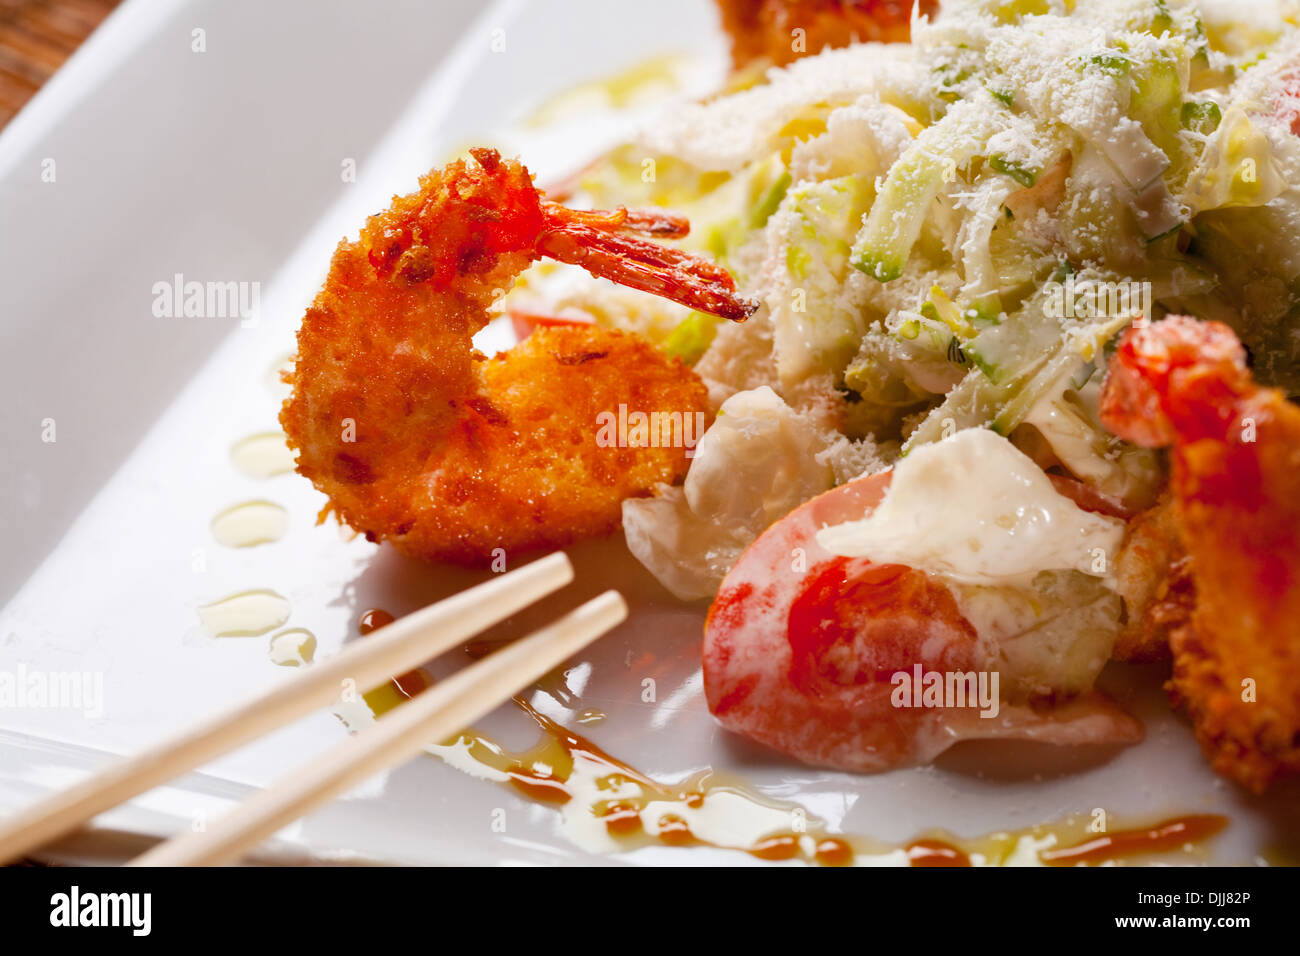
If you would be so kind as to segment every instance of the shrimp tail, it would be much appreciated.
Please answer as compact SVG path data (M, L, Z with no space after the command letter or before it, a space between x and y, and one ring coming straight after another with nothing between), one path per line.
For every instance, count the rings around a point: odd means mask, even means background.
M1099 411L1109 428L1133 442L1150 448L1172 445L1180 439L1214 438L1222 441L1233 422L1240 399L1256 388L1247 369L1244 349L1232 330L1223 324L1176 316L1144 329L1135 328L1121 340L1110 368Z
M734 280L726 270L709 261L686 252L647 241L640 236L682 238L690 231L685 219L667 214L621 209L613 213L585 213L547 202L543 207L548 226L537 247L550 258L582 267L592 274L669 299L689 307L735 321L744 321L758 309L758 302L736 295Z

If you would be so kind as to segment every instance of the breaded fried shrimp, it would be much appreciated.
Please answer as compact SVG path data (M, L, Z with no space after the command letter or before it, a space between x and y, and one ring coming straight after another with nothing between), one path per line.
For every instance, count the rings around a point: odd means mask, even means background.
M777 65L784 65L804 54L816 54L827 48L840 48L855 42L905 42L909 39L911 15L916 0L718 0L724 27L731 37L733 64L738 68L758 58L765 58ZM933 15L938 6L937 0L920 0L920 14Z
M1278 390L1256 386L1246 366L1244 349L1225 325L1178 316L1126 334L1112 362L1100 405L1103 419L1115 433L1144 446L1173 445L1172 491L1180 537L1189 560L1196 595L1189 621L1175 628L1169 638L1175 667L1170 687L1175 702L1185 705L1214 769L1258 793L1281 775L1300 771L1300 410Z
M608 278L733 320L748 317L755 305L737 296L731 276L710 262L632 235L679 237L690 227L682 218L654 212L578 212L543 200L524 167L489 150L476 148L471 162L457 161L422 178L420 188L369 219L357 242L343 240L335 252L326 283L305 315L281 419L301 472L330 498L329 510L373 541L386 540L415 557L483 564L498 547L511 551L563 545L579 537L607 532L619 524L621 501L682 477L688 463L685 447L624 447L598 442L597 413L628 407L690 418L708 408L705 388L691 370L633 337L593 327L539 330L520 347L489 361L470 340L489 320L488 309L527 264L546 255Z

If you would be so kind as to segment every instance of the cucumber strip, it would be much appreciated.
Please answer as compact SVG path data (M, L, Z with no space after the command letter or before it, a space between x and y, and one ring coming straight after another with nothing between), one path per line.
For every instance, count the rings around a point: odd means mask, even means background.
M1127 76L1131 72L1132 62L1128 57L1118 53L1100 53L1083 56L1084 64L1098 69L1110 76L1118 78Z
M997 323L1001 311L1000 292L1002 280L993 257L991 242L993 231L1003 219L1004 202L1018 187L1005 179L990 177L976 187L971 209L958 233L957 242L965 282L961 295L969 304L964 314L968 322Z
M1001 89L990 87L986 87L988 93L1009 108L1014 108L1016 95L1013 90Z
M1207 100L1203 102L1190 101L1183 104L1180 116L1182 126L1187 129L1199 134L1207 136L1217 131L1222 121L1222 110L1216 102Z
M715 316L696 311L693 311L684 319L667 335L662 344L663 351L670 356L680 359L684 364L692 365L704 354L716 335L719 326L723 320Z
M1059 350L1020 386L992 420L991 427L1000 434L1009 435L1039 401L1056 388L1062 388L1072 380L1077 380L1086 368L1102 351L1106 343L1133 320L1131 316L1123 316L1096 323L1067 334Z
M755 177L751 187L751 195L756 194L745 218L746 226L751 230L761 229L777 210L792 182L790 173L778 154L774 155L755 171Z
M1034 186L1041 174L1041 170L1033 169L1002 154L995 154L989 158L989 165L996 171L1011 178L1021 185L1027 188Z
M1048 309L1050 292L1040 291L1013 317L1001 325L983 329L978 336L962 345L962 353L976 367L950 392L944 402L925 419L904 445L904 453L916 446L940 439L956 428L989 427L1005 435L1015 428L1036 404L1054 388L1061 388L1081 378L1090 363L1096 361L1106 343L1133 320L1131 315L1112 316L1080 326L1062 329L1061 318Z
M1137 75L1131 109L1134 117L1142 126L1148 137L1169 159L1175 171L1183 166L1182 107L1184 95L1184 83L1177 58L1171 53L1165 52L1156 57Z
M978 155L1006 112L991 96L982 100L963 103L955 107L937 124L924 131L917 140L892 167L853 247L850 261L854 267L883 283L896 279L901 275L926 219L931 205L961 165Z
M1023 307L1005 323L985 328L964 347L965 354L993 385L1003 385L1024 377L1045 356L1050 354L1061 335L1060 320L1049 307L1050 289L1045 287L1027 301Z

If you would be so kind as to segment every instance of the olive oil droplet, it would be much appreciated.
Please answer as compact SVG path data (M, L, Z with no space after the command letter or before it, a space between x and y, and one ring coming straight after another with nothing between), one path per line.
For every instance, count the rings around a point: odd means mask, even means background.
M290 604L284 597L271 590L252 590L233 595L199 608L198 613L203 628L210 636L218 637L260 636L284 624L290 613Z
M294 457L282 432L272 431L252 435L237 442L231 449L231 457L236 469L251 478L264 479L294 471Z
M235 548L244 548L277 541L284 535L288 524L288 513L283 507L270 501L252 500L233 506L221 512L213 518L210 526L213 536L220 544Z
M272 662L281 666L303 666L312 662L316 648L316 637L309 631L300 627L280 632L272 636L269 643L269 655Z

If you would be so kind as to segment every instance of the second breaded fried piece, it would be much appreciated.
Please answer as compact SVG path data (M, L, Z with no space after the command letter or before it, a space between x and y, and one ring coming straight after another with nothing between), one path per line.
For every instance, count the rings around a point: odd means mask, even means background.
M1180 537L1190 559L1196 594L1192 617L1170 635L1175 669L1170 687L1175 703L1185 705L1214 769L1258 793L1281 775L1300 771L1300 410L1279 391L1260 387L1251 378L1240 343L1226 325L1173 317L1126 334L1112 362L1100 405L1104 422L1119 435L1148 446L1173 445L1172 491Z
M780 67L805 54L816 54L827 48L840 48L855 42L906 42L910 37L910 19L915 0L718 0L724 27L731 37L733 65L738 68L762 57ZM937 0L920 0L921 14L932 15L938 6Z

